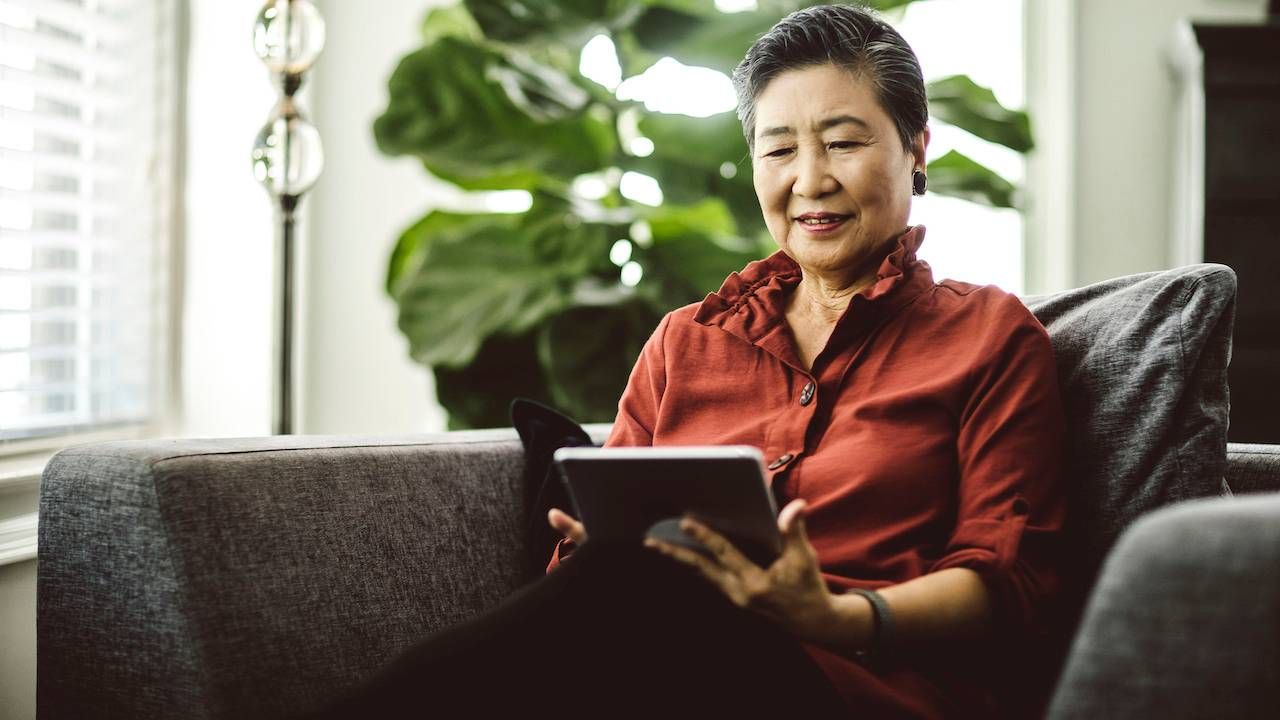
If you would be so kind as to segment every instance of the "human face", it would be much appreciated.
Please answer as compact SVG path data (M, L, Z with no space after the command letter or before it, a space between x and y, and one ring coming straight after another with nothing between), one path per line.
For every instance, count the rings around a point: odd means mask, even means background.
M925 166L924 152L929 131L922 133L912 151L905 150L893 122L877 100L869 80L831 64L786 71L771 80L757 99L753 176L754 185L768 229L780 248L798 263L806 274L819 276L825 283L849 286L873 276L892 242L907 226L911 203L912 172ZM826 219L825 224L805 223L804 217Z

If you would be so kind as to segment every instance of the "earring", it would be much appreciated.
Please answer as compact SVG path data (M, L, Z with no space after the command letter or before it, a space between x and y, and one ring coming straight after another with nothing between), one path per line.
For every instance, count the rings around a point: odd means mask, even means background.
M913 195L921 196L925 194L927 187L927 178L924 172L915 169L912 176L913 186Z

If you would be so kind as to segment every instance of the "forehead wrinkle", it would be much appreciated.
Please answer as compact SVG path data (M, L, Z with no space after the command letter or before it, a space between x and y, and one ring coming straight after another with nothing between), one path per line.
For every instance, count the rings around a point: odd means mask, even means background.
M814 129L820 132L835 127L846 124L856 125L867 131L871 131L871 124L856 116L846 114L842 114L823 119L814 124ZM774 126L760 131L759 137L763 138L786 135L795 135L794 129L789 126Z

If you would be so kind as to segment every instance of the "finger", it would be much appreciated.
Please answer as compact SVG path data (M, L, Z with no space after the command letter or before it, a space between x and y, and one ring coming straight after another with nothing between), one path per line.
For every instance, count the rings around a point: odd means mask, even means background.
M548 513L549 524L556 530L576 544L584 544L587 538L584 526L573 518L557 508L551 508Z
M693 518L685 517L681 522L681 529L703 544L714 555L721 565L734 572L741 573L754 569L760 569L752 561L748 559L725 537Z
M807 503L801 499L795 499L782 509L779 515L778 521L779 529L783 542L782 555L789 555L800 554L807 557L815 554L808 540L805 519L805 514L807 510Z
M804 523L804 515L807 510L807 502L802 499L796 499L788 503L778 515L778 525L780 533L785 537L790 536L797 536L803 537L805 532Z

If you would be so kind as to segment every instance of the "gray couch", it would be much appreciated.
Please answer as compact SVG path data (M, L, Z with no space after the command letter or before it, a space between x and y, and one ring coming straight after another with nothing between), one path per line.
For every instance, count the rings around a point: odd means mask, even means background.
M370 674L416 639L492 607L520 583L522 564L522 452L513 430L493 430L399 437L285 437L221 440L162 440L86 445L60 452L47 466L42 484L38 584L38 706L41 717L273 718L314 708ZM1226 445L1226 372L1235 276L1223 266L1202 266L1121 279L1027 302L1051 331L1071 422L1073 509L1081 563L1101 569L1048 710L1053 718L1258 717L1280 709L1280 445Z

